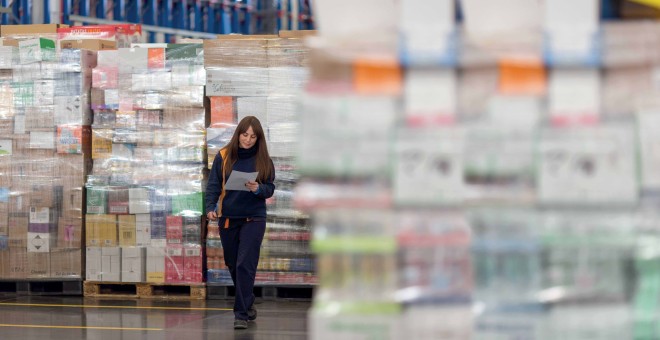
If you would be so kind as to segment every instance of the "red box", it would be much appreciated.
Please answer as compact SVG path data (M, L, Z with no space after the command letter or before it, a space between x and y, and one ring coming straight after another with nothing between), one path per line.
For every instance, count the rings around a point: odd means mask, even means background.
M113 187L108 190L108 210L110 214L115 214L120 215L129 213L129 192L128 188L120 187Z
M171 245L166 248L165 269L165 283L183 283L185 270L184 269L184 265L183 246L173 246Z
M166 234L167 244L169 245L171 244L178 245L182 244L183 232L182 233L183 220L181 216L166 216Z
M201 283L203 276L203 262L202 251L201 247L191 247L184 249L184 264L185 268L184 273L184 280L188 283Z

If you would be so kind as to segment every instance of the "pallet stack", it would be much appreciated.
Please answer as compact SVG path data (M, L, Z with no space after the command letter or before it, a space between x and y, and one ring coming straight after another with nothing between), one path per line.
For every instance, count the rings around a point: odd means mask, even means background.
M203 49L199 44L171 44L164 47L149 45L100 52L98 65L94 70L92 96L94 119L92 130L92 149L93 167L87 182L86 240L87 250L87 280L97 282L148 283L159 284L201 284L203 280L203 229L202 225L203 207L202 182L204 178L204 130L205 126Z
M3 99L0 109L1 134L0 143L0 279L19 282L45 280L58 281L81 280L82 267L83 184L88 165L91 116L88 103L92 69L96 66L96 52L77 49L57 49L55 34L58 25L38 25L34 26L2 26L0 95Z
M268 217L267 230L262 249L256 281L257 285L312 285L315 281L313 262L309 250L309 231L308 218L293 207L293 186L298 180L294 158L298 142L297 135L299 127L295 116L297 96L306 80L307 50L300 36L284 32L280 36L220 36L215 40L205 40L205 65L207 72L207 94L210 104L210 123L207 133L209 169L220 149L228 143L238 122L245 116L257 116L264 128L270 154L275 166L275 180L276 190L273 198L267 200ZM231 279L225 266L217 226L210 225L207 242L208 256L207 263L209 284L231 285Z

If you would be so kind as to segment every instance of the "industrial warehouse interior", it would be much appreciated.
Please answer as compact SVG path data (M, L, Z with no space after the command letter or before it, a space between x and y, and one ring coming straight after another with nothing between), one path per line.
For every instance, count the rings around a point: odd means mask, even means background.
M12 0L0 6L0 340L86 339L95 340L171 339L450 340L660 339L660 0L124 0Z

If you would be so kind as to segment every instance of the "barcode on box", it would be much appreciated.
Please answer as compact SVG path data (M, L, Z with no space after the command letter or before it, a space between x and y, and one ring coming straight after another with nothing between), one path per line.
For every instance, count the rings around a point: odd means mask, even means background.
M189 256L196 257L201 255L201 253L200 249L186 249L185 252L185 256Z

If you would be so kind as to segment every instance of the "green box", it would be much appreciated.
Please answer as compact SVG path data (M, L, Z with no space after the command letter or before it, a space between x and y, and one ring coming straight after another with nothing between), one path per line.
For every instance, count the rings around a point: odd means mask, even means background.
M108 191L106 187L88 187L86 192L87 196L87 214L106 214L107 208L107 193Z
M186 194L181 194L172 196L172 211L173 215L203 215L203 192L196 192L198 193Z

